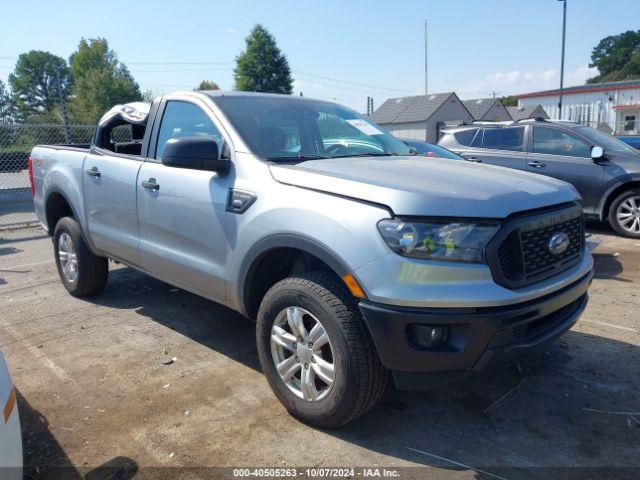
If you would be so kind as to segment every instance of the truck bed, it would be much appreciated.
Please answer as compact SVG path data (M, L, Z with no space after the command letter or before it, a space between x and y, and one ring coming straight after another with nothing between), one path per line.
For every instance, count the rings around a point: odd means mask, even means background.
M77 215L84 211L82 180L84 161L90 150L90 144L73 144L69 145L38 145L32 150L31 154L33 169L34 193L34 204L36 213L41 224L48 230L52 227L47 225L44 192L59 192L71 197L67 199L70 203L80 209ZM43 188L46 177L47 189Z
M87 143L88 144L40 144L35 147L38 148L46 148L58 150L79 150L88 151L92 145Z

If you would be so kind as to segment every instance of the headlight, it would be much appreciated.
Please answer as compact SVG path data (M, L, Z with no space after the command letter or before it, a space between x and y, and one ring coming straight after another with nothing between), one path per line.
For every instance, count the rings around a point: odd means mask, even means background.
M386 219L378 222L378 228L383 238L393 251L407 257L480 263L484 262L484 250L487 244L499 229L499 223L483 222L472 223L464 222L438 221L411 222L398 219Z

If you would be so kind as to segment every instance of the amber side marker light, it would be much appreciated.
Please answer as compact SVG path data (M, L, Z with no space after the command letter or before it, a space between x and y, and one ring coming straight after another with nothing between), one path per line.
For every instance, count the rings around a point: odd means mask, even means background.
M3 410L4 423L8 423L7 422L14 408L16 401L16 394L15 387L12 387L8 398Z
M355 279L352 274L345 274L342 278L352 295L357 298L366 299L366 296L362 289L359 285Z

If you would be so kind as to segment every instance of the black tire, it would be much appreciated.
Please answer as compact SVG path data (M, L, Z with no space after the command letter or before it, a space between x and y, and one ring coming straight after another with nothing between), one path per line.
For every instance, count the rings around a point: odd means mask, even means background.
M613 201L609 210L609 222L612 228L620 235L631 238L640 238L640 232L632 232L625 228L620 222L617 215L618 209L623 203L632 197L640 198L640 189L637 188L624 191ZM640 207L640 202L637 201L638 207Z
M68 292L75 297L81 297L95 294L103 290L107 282L108 276L108 258L98 256L91 252L86 243L79 225L73 217L63 217L58 222L55 227L53 239L55 260L61 280ZM73 281L69 281L63 272L59 255L59 245L60 237L65 233L69 235L73 244L75 250L77 261L77 278Z
M370 335L353 298L336 276L323 272L310 272L284 279L276 284L267 292L259 308L257 324L257 344L260 363L270 385L278 399L293 416L308 424L323 428L337 428L353 420L367 411L377 402L384 390L387 381L388 373L381 363ZM334 383L324 398L316 401L305 400L295 395L285 384L278 373L271 352L271 329L279 313L292 305L305 309L320 321L328 335L331 344L335 374Z

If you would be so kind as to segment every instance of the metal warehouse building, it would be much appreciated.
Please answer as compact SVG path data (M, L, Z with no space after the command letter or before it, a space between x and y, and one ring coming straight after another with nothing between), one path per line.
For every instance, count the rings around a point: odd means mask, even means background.
M616 134L622 134L633 135L640 134L640 80L590 84L565 88L563 93L562 120L568 120L589 125ZM559 89L517 95L519 106L527 106L540 104L552 119L559 119L558 113Z
M371 115L372 120L383 126L397 137L417 139L435 143L439 137L440 129L446 125L468 123L472 122L474 118L454 92L395 98L388 99Z

